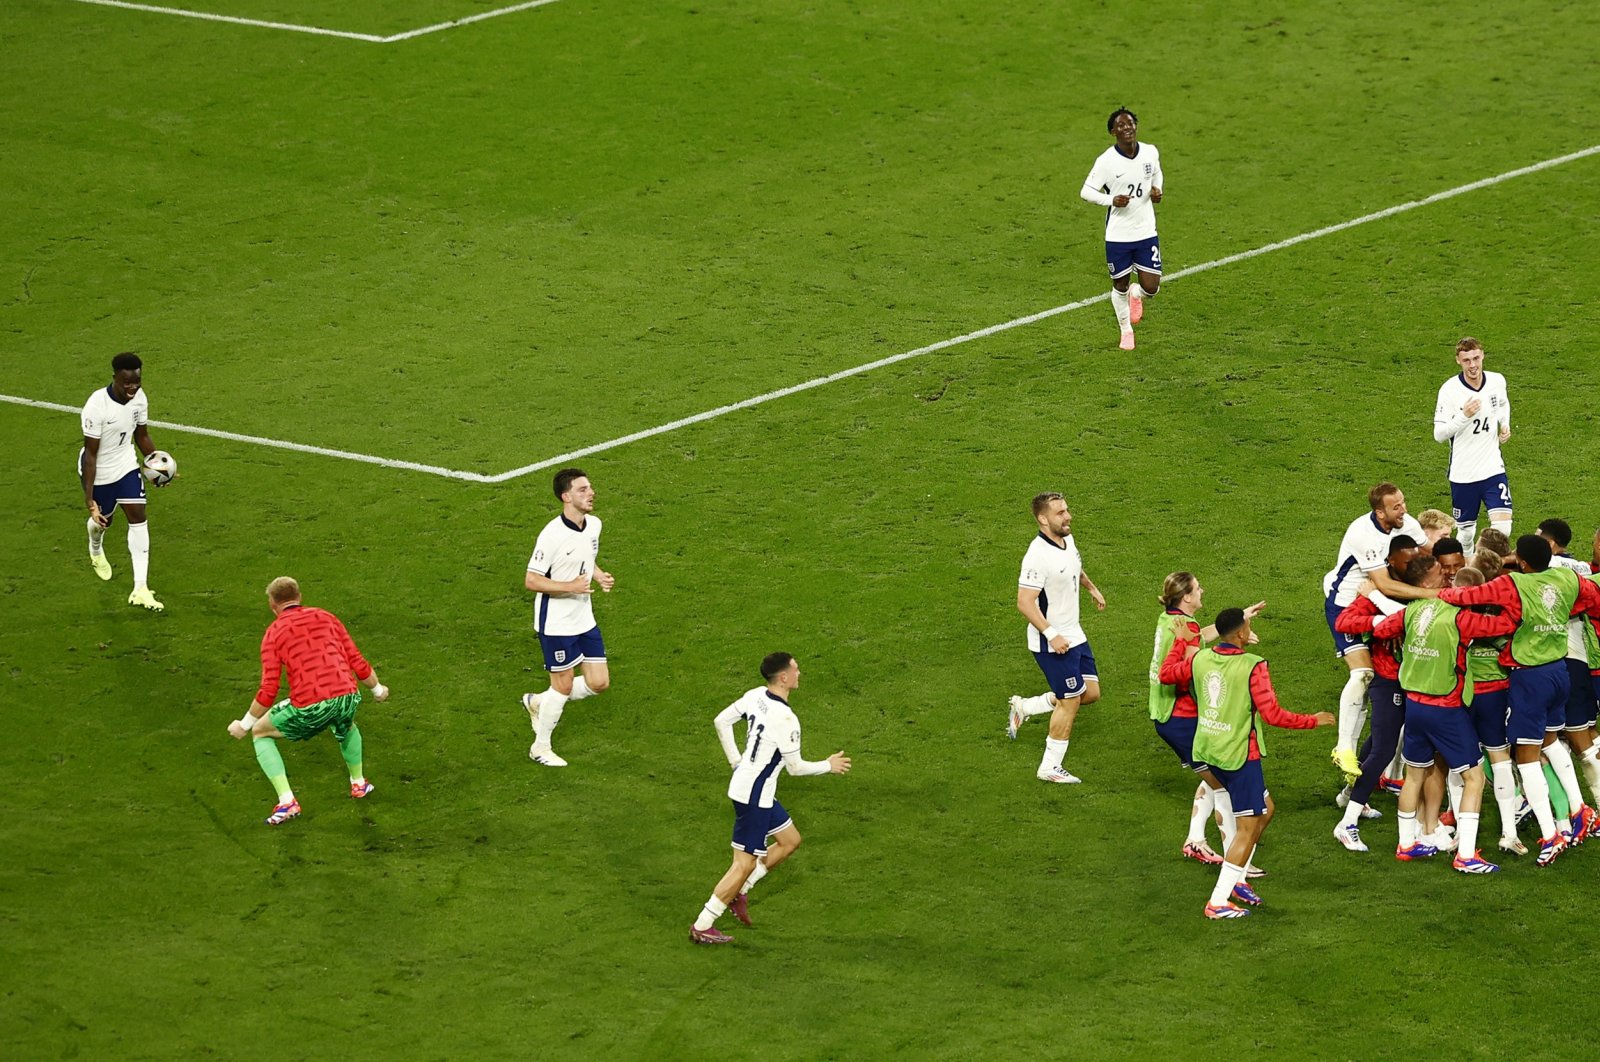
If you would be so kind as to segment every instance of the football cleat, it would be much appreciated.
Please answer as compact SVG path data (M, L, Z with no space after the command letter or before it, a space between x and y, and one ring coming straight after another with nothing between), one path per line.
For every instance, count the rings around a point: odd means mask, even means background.
M1452 869L1467 874L1491 874L1499 871L1499 866L1483 860L1477 851L1465 857L1458 855L1452 861Z
M1205 918L1215 920L1240 918L1248 916L1251 912L1247 909L1236 906L1230 902L1219 905L1207 905L1204 910Z
M1334 765L1348 780L1353 782L1360 775L1360 762L1353 750L1346 748L1335 748L1330 755Z
M264 820L267 825L276 826L301 815L302 810L297 800L292 800L288 803L276 805L271 815Z
M1600 818L1592 807L1584 804L1571 816L1572 844L1582 844L1585 839L1596 835L1596 831L1600 826Z
M693 943L711 945L732 943L733 938L722 932L714 926L704 930L697 929L691 924L690 933L690 938Z
M1352 789L1351 785L1345 785L1335 797L1335 805L1341 809L1347 806L1351 797Z
M90 552L89 558L94 571L102 581L110 580L114 574L108 560L103 552L98 553Z
M1136 325L1140 323L1144 315L1144 308L1143 299L1130 295L1129 299L1130 319L1131 323Z
M1528 847L1517 837L1514 835L1507 837L1501 837L1499 841L1499 847L1502 851L1506 851L1520 856L1528 854Z
M135 605L157 612L163 611L164 605L156 599L148 588L140 588L133 590L128 599L128 604Z
M1539 853L1536 859L1536 864L1541 867L1549 866L1560 856L1567 846L1565 840L1558 834L1550 837L1541 839Z
M1531 816L1535 814L1534 810L1525 796L1520 799L1519 806L1515 814L1516 821L1519 825Z
M537 720L541 705L541 694L530 693L523 694L521 699L522 705L530 716L530 724L536 728Z
M1361 839L1358 827L1354 825L1345 825L1341 824L1333 829L1333 834L1342 846L1351 852L1368 852L1369 848Z
M1382 818L1382 812L1368 805L1364 805L1360 814L1360 818L1366 820L1372 820Z
M1381 775L1377 787L1382 790L1391 794L1398 795L1401 791L1403 787L1403 781L1385 775Z
M1017 736L1020 727L1026 718L1021 708L1023 698L1014 694L1009 700L1009 709L1007 729L1007 737L1014 740Z
M1079 784L1081 779L1073 775L1062 767L1058 766L1048 771L1038 771L1035 776L1040 780L1060 784Z
M1412 861L1420 859L1431 858L1438 854L1438 849L1432 845L1418 841L1407 847L1396 847L1396 859L1400 861Z
M1196 842L1189 842L1184 845L1181 852L1183 858L1192 859L1207 865L1220 865L1224 859L1204 842Z
M1135 349L1135 337L1132 331L1121 332L1119 344L1120 349L1126 351L1130 351ZM1233 916L1218 916L1221 917L1235 917Z
M739 892L728 906L728 910L745 926L751 926L752 922L749 915L747 893Z
M358 782L353 780L350 784L350 795L352 799L363 799L374 791L375 787L371 782L364 779Z
M1267 876L1268 872L1250 863L1246 870L1246 880L1255 880Z
M1242 882L1235 886L1231 894L1231 900L1253 906L1259 905L1263 902L1260 897L1250 886Z
M564 767L568 765L567 761L554 752L550 746L541 746L536 743L529 749L529 758L534 762L547 767Z

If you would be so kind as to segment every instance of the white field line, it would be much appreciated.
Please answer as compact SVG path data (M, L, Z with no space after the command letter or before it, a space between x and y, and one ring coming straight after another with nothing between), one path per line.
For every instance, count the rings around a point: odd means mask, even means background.
M1037 322L1109 299L1109 293L1104 293L1048 309L736 402L500 473L488 475L193 426L153 421L153 425L171 430L426 473L477 483L501 483L547 468L709 420L881 368ZM1167 282L1259 256L1577 160L1600 154L1600 145L1594 146L1449 189L1429 196L1174 272L1165 276ZM81 408L0 394L0 401L76 414Z
M203 427L152 420L150 426L178 432L207 436L220 439L343 459L398 469L421 472L462 480L481 483L498 482L496 478L468 471L461 471L430 465L237 433ZM0 394L1 402L80 415L82 408L67 405Z
M557 0L534 0L387 36L296 24L269 21L118 0L74 0L81 3L263 28L325 36L382 44L394 43L504 15L550 4Z

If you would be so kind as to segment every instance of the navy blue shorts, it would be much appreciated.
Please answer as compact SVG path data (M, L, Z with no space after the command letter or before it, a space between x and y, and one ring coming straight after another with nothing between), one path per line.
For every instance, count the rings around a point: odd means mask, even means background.
M146 505L146 481L139 469L133 469L116 481L105 484L96 484L92 489L92 495L102 515L109 520L120 504Z
M1437 753L1451 771L1463 770L1477 764L1481 758L1477 736L1469 711L1460 707L1451 708L1418 702L1409 695L1406 700L1406 715L1403 745L1403 757L1408 766L1421 768L1433 764Z
M1198 769L1209 769L1223 784L1229 794L1235 814L1239 816L1262 815L1266 813L1268 792L1265 786L1263 770L1259 759L1246 761L1240 768L1231 771L1203 764Z
M1136 267L1141 271L1158 275L1163 271L1158 236L1153 236L1143 240L1122 242L1106 241L1106 259L1111 278L1116 279L1129 275Z
M1071 648L1064 654L1049 652L1034 652L1034 656L1049 685L1051 692L1058 698L1076 698L1082 696L1086 683L1090 681L1098 682L1096 664L1090 645L1085 642Z
M1565 730L1570 731L1580 731L1594 726L1597 716L1595 688L1586 660L1575 660L1568 657L1566 664L1569 674L1569 692L1565 713Z
M538 635L547 671L556 672L569 670L586 661L606 662L606 654L600 630L597 626L579 635Z
M1336 656L1342 658L1354 649L1365 649L1369 646L1361 637L1345 634L1338 631L1335 626L1337 618L1347 606L1335 605L1335 595L1331 594L1325 600L1325 616L1328 628L1332 636Z
M1546 733L1563 730L1566 725L1566 710L1569 694L1569 673L1562 659L1538 666L1513 668L1510 673L1510 713L1507 726L1507 736L1513 743L1542 745Z
M1508 748L1507 726L1509 711L1509 691L1505 689L1490 691L1475 691L1470 711L1480 745L1486 750L1502 750Z
M779 801L774 800L771 808L761 808L758 801L747 805L733 800L735 816L731 847L758 857L767 853L767 838L792 824L792 820Z
M1513 508L1507 476L1503 473L1472 483L1451 482L1452 516L1459 523L1475 523L1481 506L1488 511L1504 510L1509 511Z
M1198 721L1195 716L1183 717L1174 715L1166 723L1158 722L1154 724L1157 733L1169 746L1183 765L1197 771L1204 770L1204 766L1196 766L1193 760L1192 749Z

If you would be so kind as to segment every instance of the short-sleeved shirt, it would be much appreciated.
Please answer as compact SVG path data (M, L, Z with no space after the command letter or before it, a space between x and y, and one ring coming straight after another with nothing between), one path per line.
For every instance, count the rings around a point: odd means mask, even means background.
M1476 483L1506 471L1500 450L1499 433L1510 428L1510 407L1504 375L1485 370L1483 383L1476 389L1467 384L1463 374L1457 374L1440 387L1435 416L1435 438L1444 433L1450 445L1449 481L1455 483ZM1474 417L1468 418L1461 408L1472 399L1480 400L1480 408Z
M548 523L539 535L527 568L529 572L560 582L569 581L594 571L601 533L601 520L589 513L581 524L574 524L561 514ZM591 594L550 594L537 593L534 604L534 626L537 633L562 636L582 634L596 627Z
M82 411L83 436L100 440L96 458L95 485L112 484L140 466L139 453L134 441L134 430L148 422L148 399L142 387L132 399L123 402L114 397L112 385L108 385L89 396Z
M799 721L787 703L763 686L750 690L737 702L747 722L745 749L732 774L727 792L730 799L742 804L754 804L767 809L773 806L778 775L782 772L784 755L798 755L801 747L801 730Z
M1085 182L1085 188L1117 195L1128 195L1131 199L1126 207L1108 207L1105 240L1109 242L1127 242L1145 239L1157 235L1154 205L1150 198L1151 187L1166 188L1158 151L1152 144L1139 142L1133 158L1123 155L1114 144L1097 158Z
M262 676L256 699L258 704L269 705L276 698L282 671L288 671L291 705L300 708L355 692L358 679L367 679L372 673L372 667L363 657L340 620L329 611L292 604L281 611L265 632L261 645Z
M1375 513L1370 512L1350 523L1340 545L1336 566L1324 577L1323 588L1325 598L1331 598L1334 605L1342 610L1356 599L1356 590L1366 573L1386 568L1390 541L1394 534L1409 535L1420 544L1426 541L1426 536L1419 523L1409 513L1404 517L1401 527L1393 531L1382 528Z
M1082 572L1081 558L1072 535L1066 536L1062 545L1058 546L1041 531L1034 538L1024 556L1019 577L1019 586L1039 590L1038 605L1048 624L1067 639L1069 649L1087 641L1080 619L1079 589ZM1028 628L1028 647L1033 653L1050 652L1050 646L1041 633L1029 623Z

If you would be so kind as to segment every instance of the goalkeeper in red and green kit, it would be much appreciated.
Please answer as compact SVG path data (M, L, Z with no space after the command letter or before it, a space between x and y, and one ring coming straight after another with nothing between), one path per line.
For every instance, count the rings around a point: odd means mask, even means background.
M279 577L265 591L276 618L264 634L261 646L262 677L259 689L242 719L229 723L229 734L236 739L252 736L257 761L276 790L278 803L265 823L276 826L301 814L301 807L291 789L275 738L304 741L327 729L333 733L350 772L350 797L361 800L374 790L363 774L361 735L354 720L362 698L357 685L369 688L375 701L384 701L389 693L337 617L324 609L303 607L299 585L293 578ZM287 670L291 697L274 704L283 670Z

